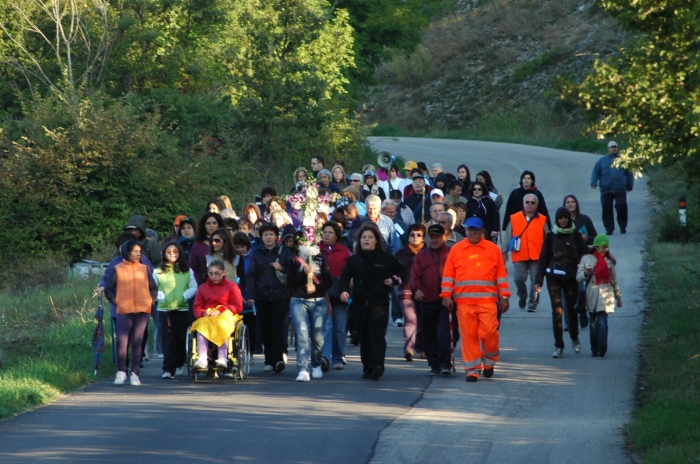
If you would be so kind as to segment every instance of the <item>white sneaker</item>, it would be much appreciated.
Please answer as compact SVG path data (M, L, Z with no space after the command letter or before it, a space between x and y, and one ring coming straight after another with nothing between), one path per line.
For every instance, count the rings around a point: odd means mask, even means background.
M317 366L319 367L313 367L312 370L312 378L317 379L319 379L323 377L323 374L321 366Z
M574 341L574 349L575 353L580 353L581 349L581 345L578 339Z
M168 372L163 372L162 377L164 379L170 379L174 377L173 375Z
M554 352L552 356L554 358L561 358L564 356L563 353L563 349L557 348Z
M137 386L142 385L137 374L132 373L130 377L130 384L133 386Z
M286 364L288 360L288 357L286 353L283 353L282 356L283 358L283 362Z
M310 381L310 377L308 372L304 371L300 371L296 379L297 382L308 382Z
M176 376L182 376L184 373L184 368L182 367L178 367L180 368L176 368L175 375Z
M199 357L195 363L194 362L193 368L198 369L205 369L208 367L208 363L206 359L200 358Z
M274 367L270 365L265 365L264 370L264 372L270 372L274 371Z
M225 369L228 368L228 360L225 358L220 358L216 360L216 367L219 368Z
M160 359L164 359L164 355L162 354L158 354L157 358L158 357Z
M114 385L123 385L126 380L126 373L121 371L118 371L116 375L116 377L114 381Z

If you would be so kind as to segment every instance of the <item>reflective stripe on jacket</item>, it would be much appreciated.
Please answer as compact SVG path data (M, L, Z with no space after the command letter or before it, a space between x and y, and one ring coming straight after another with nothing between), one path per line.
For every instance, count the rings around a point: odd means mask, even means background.
M546 218L544 215L537 213L530 219L529 227L524 212L520 212L511 215L512 233L512 237L521 236L520 251L512 251L512 262L518 262L532 260L536 261L539 260L540 253L544 242Z
M499 298L511 295L508 284L506 267L499 247L492 242L483 238L476 246L472 244L467 240L463 240L452 247L445 265L440 296L442 298L452 298L459 304L483 304L496 303Z

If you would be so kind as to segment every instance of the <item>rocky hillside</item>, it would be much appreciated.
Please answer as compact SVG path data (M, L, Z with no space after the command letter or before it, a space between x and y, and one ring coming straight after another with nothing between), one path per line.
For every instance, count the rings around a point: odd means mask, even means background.
M583 116L573 103L560 99L558 91L566 80L581 81L589 71L594 61L610 55L631 36L591 0L461 0L451 13L433 23L424 34L423 45L410 56L397 56L377 69L378 84L371 92L366 107L367 121L384 126L395 126L405 130L458 129L474 127L479 121L496 116L542 114L569 127L582 126Z

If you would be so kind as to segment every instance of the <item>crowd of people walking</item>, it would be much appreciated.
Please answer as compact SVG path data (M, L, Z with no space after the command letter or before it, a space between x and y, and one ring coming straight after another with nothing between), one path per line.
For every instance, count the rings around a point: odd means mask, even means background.
M263 372L280 373L287 367L288 332L293 329L299 383L321 378L330 370L344 370L347 339L359 347L364 379L378 380L385 372L388 323L404 328L404 357L408 363L419 357L427 359L430 376L450 376L455 370L453 351L460 340L467 383L492 377L499 357L500 317L511 308L506 262L512 260L518 309L536 313L545 280L552 307L553 358L564 356L564 331L568 331L575 354L582 350L578 331L589 323L591 356L604 357L608 349L607 314L623 305L608 237L614 230L613 201L621 234L627 230L626 192L633 189L632 174L614 165L618 144L610 141L608 154L597 163L591 175L591 187L600 187L605 234L598 234L591 218L582 213L576 195L566 195L552 217L532 171L523 170L518 186L504 199L488 171L480 170L472 180L470 168L462 163L453 175L439 165L406 160L402 172L396 164L366 165L357 173L348 173L342 159L327 167L323 156L313 156L309 169L300 166L291 176L293 186L267 186L237 214L226 195L211 199L200 217L175 216L172 233L160 243L142 216L132 216L117 239L115 255L97 289L108 299L117 330L118 370L114 384L139 384L140 366L150 357L163 358L163 380L183 374L187 361L185 346L188 328L197 340L196 368L226 364L227 339L239 319L248 327L250 349L263 357ZM153 316L153 350L147 350L149 316Z

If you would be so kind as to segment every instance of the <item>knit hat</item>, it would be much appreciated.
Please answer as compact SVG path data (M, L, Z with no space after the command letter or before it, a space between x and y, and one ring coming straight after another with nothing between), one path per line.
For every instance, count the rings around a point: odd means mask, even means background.
M556 209L555 219L559 219L560 217L565 216L569 218L571 218L571 214L567 208L563 207L560 207Z
M595 237L593 244L594 247L610 246L610 242L608 236L604 234L600 234Z

